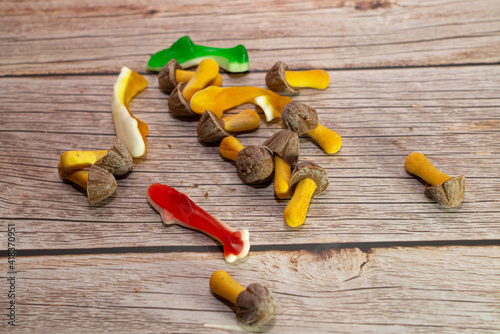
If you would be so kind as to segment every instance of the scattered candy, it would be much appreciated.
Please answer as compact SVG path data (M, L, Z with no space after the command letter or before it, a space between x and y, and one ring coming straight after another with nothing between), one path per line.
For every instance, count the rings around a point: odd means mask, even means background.
M274 163L273 156L267 148L255 145L250 145L239 151L236 161L236 166L243 182L246 184L256 184L265 182L272 175L274 168Z
M241 322L253 326L260 326L265 324L274 316L275 310L275 302L272 293L265 287L257 283L250 284L246 289L236 281L226 272L222 270L218 270L211 275L209 282L210 288L213 293L229 301L235 305L237 318Z
M139 74L126 67L122 67L121 71L114 86L112 105L112 111L116 134L119 139L124 143L133 158L141 157L146 151L146 137L148 133L148 125L144 122L139 120L130 112L129 105L131 99L137 95L142 90L147 87L148 83L146 79Z
M58 171L60 176L77 184L87 190L87 195L91 205L111 196L115 192L117 185L115 177L111 173L104 169L93 164L88 171L83 169L70 169L63 167L61 161L58 166Z
M236 161L239 152L244 149L244 147L238 140L238 139L233 136L228 136L230 137L225 137L221 142L219 147L220 153L221 156L227 159L234 161Z
M188 101L190 101L193 95L199 91L203 89L212 81L216 78L219 73L219 67L216 61L212 59L205 59L200 62L197 68L195 73L187 83L182 92L184 98Z
M123 175L130 171L133 167L133 160L128 150L120 139L117 138L109 150L89 151L67 151L62 154L60 158L60 161L63 167L69 169L81 169L88 168L93 165L96 165L105 169L115 175Z
M285 95L298 95L300 91L300 88L307 88L326 89L329 84L329 76L327 72L319 69L315 70L299 71L290 71L288 67L285 63L278 61L268 72L266 76L266 85L273 91Z
M64 168L73 169L81 169L88 168L95 164L103 158L109 152L106 150L84 151L74 150L64 152L60 157L61 164Z
M290 186L293 190L293 195L286 207L284 213L284 221L291 227L296 227L302 225L305 221L310 201L310 200L324 192L327 188L329 184L328 178L326 170L311 162L304 161L297 164L292 174L290 181Z
M171 47L158 52L152 55L147 65L147 70L159 72L171 59L176 59L183 69L198 65L202 60L207 58L215 60L222 68L229 72L244 72L249 70L249 60L246 48L242 45L238 45L232 48L219 48L197 45L193 43L189 36L183 36L176 41Z
M169 98L168 104L171 111L174 115L183 116L196 115L190 110L189 102L194 94L203 89L219 75L219 66L213 59L205 59L200 62L195 73L187 83L179 83Z
M443 206L449 208L458 206L463 200L465 189L465 175L461 175L457 177L451 177L443 173L433 166L423 154L415 152L408 155L405 160L405 169L409 172L421 178L429 184L425 186L425 189L430 196L437 202Z
M188 82L195 75L195 71L182 70L176 59L173 59L167 63L160 72L158 76L158 80L160 88L166 93L171 93L178 84L182 82ZM209 82L207 86L222 86L222 77L219 72L216 77L211 81Z
M190 106L192 111L201 115L207 110L211 111L218 117L222 117L224 111L246 103L252 103L261 107L266 115L266 120L270 121L277 117L280 117L283 107L287 104L291 102L290 98L285 96L281 96L269 90L257 87L240 86L236 87L222 87L211 86L196 93L191 99Z
M237 114L229 116L223 117L224 126L225 130L232 132L237 132L250 131L258 128L260 123L259 115L255 111L250 109L247 109Z
M171 93L168 100L168 106L170 111L174 116L181 117L188 117L190 118L194 116L198 116L198 114L192 111L188 101L184 97L182 92L187 84L186 82L180 82L174 89Z
M269 149L263 146L251 145L244 147L233 135L225 138L221 141L220 148L220 154L225 158L236 162L236 167L244 184L255 184L264 182L272 175L274 168L273 155Z
M222 141L226 137L233 135L226 130L225 131L225 126L224 121L213 113L211 111L207 110L200 119L198 123L197 129L198 137L201 142L208 143L216 143Z
M203 142L210 143L220 142L225 137L231 136L231 132L239 132L253 130L259 126L260 122L259 115L253 110L248 109L231 116L220 118L210 111L208 110L203 114L199 121L197 129L199 139Z
M274 153L275 173L274 171L275 178L274 187L276 196L281 199L288 198L290 195L290 189L291 165L297 162L299 154L299 139L296 133L287 129L283 129L276 132L262 144L267 148Z
M342 139L340 135L318 123L318 116L315 109L303 103L295 102L291 102L284 107L282 113L282 120L284 127L290 129L295 132L300 136L306 133L320 145L327 154L335 154L340 150L342 143Z

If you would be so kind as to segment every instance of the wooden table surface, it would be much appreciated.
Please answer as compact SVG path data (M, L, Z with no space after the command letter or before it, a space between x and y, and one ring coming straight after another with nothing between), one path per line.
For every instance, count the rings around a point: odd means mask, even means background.
M232 307L211 294L207 281L214 270L224 269L244 285L259 281L273 292L277 307L274 320L257 330L273 333L370 332L488 333L500 331L500 49L500 7L497 0L467 1L372 0L366 1L180 1L153 0L145 1L77 0L9 1L0 6L1 47L0 60L0 147L1 298L1 332L38 333L204 333L257 331L238 324ZM250 58L250 72L241 74L222 73L224 86L265 86L266 71L279 59L294 69L325 68L332 79L327 90L304 89L294 100L316 107L321 123L343 136L343 147L336 155L327 155L309 138L300 138L300 160L311 160L328 170L330 185L326 193L313 200L304 226L293 230L284 223L282 213L288 201L275 198L272 182L257 186L243 185L232 162L222 159L215 145L200 145L196 133L197 119L185 121L172 117L167 107L168 96L160 91L156 74L145 71L149 56L188 34L196 44L223 47L245 44ZM118 178L118 188L113 197L91 206L83 190L59 177L56 166L63 151L107 149L116 137L110 108L113 86L122 65L135 70L149 80L149 86L129 106L135 116L149 124L146 156L135 160L133 172ZM204 234L178 226L165 226L146 198L146 188L154 182L166 183L189 195L198 205L236 229L248 228L252 245L248 257L233 265L224 262L221 245ZM440 169L450 175L466 174L467 184L464 202L455 209L442 209L425 194L422 182L404 171L404 158L413 151L423 152ZM260 129L237 136L244 145L260 144L282 126L279 121L266 122L262 114ZM15 262L9 265L7 228L15 226ZM15 328L8 323L11 302L15 302ZM249 104L230 111L234 113L249 107L263 113Z

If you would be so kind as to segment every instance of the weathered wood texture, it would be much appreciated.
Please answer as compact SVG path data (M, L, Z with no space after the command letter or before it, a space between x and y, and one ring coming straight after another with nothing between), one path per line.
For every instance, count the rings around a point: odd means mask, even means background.
M166 105L168 96L159 91L156 75L147 75L150 85L130 106L135 115L149 124L148 150L144 158L138 159L133 172L118 180L119 186L115 196L99 205L90 205L83 192L68 182L62 182L57 173L57 163L61 152L72 149L106 149L114 139L114 129L110 110L110 99L115 76L81 76L5 78L6 88L0 95L3 100L1 170L3 219L18 221L22 247L26 249L49 248L73 248L131 246L213 244L212 240L201 234L176 226L164 228L158 214L147 203L144 190L153 182L167 183L189 194L199 205L236 228L249 228L253 244L282 244L295 243L499 239L500 229L498 195L500 191L500 113L500 66L344 71L330 71L333 85L324 91L305 91L293 100L309 103L318 108L321 123L337 131L344 138L342 150L332 157L325 154L308 138L301 139L300 159L316 161L328 170L331 185L327 192L312 202L306 224L300 230L290 231L281 215L288 201L274 197L272 183L256 187L242 185L233 163L221 159L217 146L202 146L196 138L196 121L182 121L171 116ZM422 151L441 169L451 175L467 174L467 191L464 203L457 209L442 209L425 195L422 183L405 172L403 164L405 156L413 151ZM238 136L244 145L261 143L281 126L279 122L266 123L263 118L260 130ZM251 73L238 78L224 76L225 84L244 84L264 86L264 73ZM13 94L21 89L25 92L21 101Z
M21 257L18 262L18 326L24 333L39 332L43 328L50 329L51 333L87 333L91 332L142 333L192 333L244 332L238 325L232 308L211 294L207 281L214 270L225 269L244 286L259 281L274 292L277 307L275 319L261 329L271 333L363 333L367 332L408 333L488 333L500 331L500 275L500 247L387 248L374 249L367 254L357 249L331 249L318 247L315 251L284 251L254 252L246 263L235 266L225 265L216 254L179 253L161 254L114 254L44 257ZM6 266L2 260L0 267L3 273Z
M3 62L0 66L0 74L77 73L116 73L123 64L144 72L147 59L151 54L168 46L181 36L190 35L198 44L228 47L244 42L249 51L252 70L268 70L279 58L298 68L318 67L323 68L418 66L481 63L498 63L500 59L500 8L496 0L458 1L381 0L359 1L231 1L230 5L223 1L184 1L175 3L161 0L141 1L71 1L15 1L2 1L2 19L0 23Z
M276 318L265 330L278 333L365 332L406 332L483 333L500 331L499 269L500 209L500 7L497 0L473 1L374 0L370 1L218 1L52 1L3 1L0 10L0 83L0 231L5 231L8 223L16 224L18 331L23 333L154 332L239 332L232 309L209 293L208 278L215 269L226 269L245 285L255 281L265 282L275 294L278 307ZM250 73L224 76L224 85L250 85L264 87L265 72L279 59L296 68L325 68L331 76L331 86L324 91L306 90L293 99L317 107L321 123L343 135L343 147L337 155L327 156L308 138L301 138L300 160L312 160L327 169L331 185L325 194L313 200L306 223L299 229L289 229L281 216L288 201L275 198L272 183L252 187L241 183L233 163L220 158L217 146L201 145L196 136L196 120L185 121L173 118L167 108L168 96L159 91L156 74L145 73L149 55L166 47L185 34L198 44L227 47L242 43L248 48L251 64ZM83 190L59 178L56 167L62 151L107 149L115 137L110 108L113 85L122 65L144 74L151 85L130 104L133 114L150 125L147 155L135 161L134 171L119 179L116 195L98 205L90 205ZM235 266L226 265L214 240L200 233L176 226L165 227L146 199L146 187L153 182L167 183L190 195L200 206L237 229L249 228L252 247L249 256ZM465 201L457 209L442 209L425 194L422 182L405 172L402 161L412 151L424 152L438 168L451 175L467 174ZM263 116L260 130L238 135L244 145L259 144L281 127L279 122L266 123ZM5 282L7 258L0 258L0 278ZM1 255L6 256L7 236L0 236ZM3 319L0 331L10 330ZM436 248L414 246L441 245Z

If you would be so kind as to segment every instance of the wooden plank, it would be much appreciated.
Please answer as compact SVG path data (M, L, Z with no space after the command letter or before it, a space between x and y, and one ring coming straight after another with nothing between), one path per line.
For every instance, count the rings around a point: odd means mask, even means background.
M500 294L499 261L500 247L460 247L375 248L366 253L356 248L334 249L319 244L315 249L282 251L253 252L247 261L236 266L226 264L215 253L164 253L108 254L17 257L16 327L23 332L37 332L49 330L53 333L82 332L209 333L225 331L238 332L247 329L238 326L234 312L230 306L212 295L208 286L208 279L214 270L225 269L244 286L257 281L268 287L274 294L277 306L275 319L261 329L269 333L377 332L392 333L410 332L471 333L487 333L500 331ZM6 260L2 257L0 264L2 280L6 271ZM0 328L7 328L3 321Z
M323 91L306 90L294 100L317 106L321 122L339 132L344 138L343 147L337 155L327 156L308 138L301 138L301 159L314 161L327 169L331 184L327 192L313 201L306 223L301 230L291 231L283 221L282 214L288 201L275 199L272 182L254 187L242 184L233 163L222 159L216 146L202 146L196 137L196 120L184 121L171 117L166 106L168 96L159 91L155 75L146 75L151 85L130 105L134 115L150 124L146 157L136 160L133 173L119 179L117 194L100 205L90 206L82 190L59 178L56 167L61 153L73 149L106 149L115 137L109 102L116 76L80 76L4 78L6 90L0 91L2 120L0 143L0 198L1 218L5 221L16 221L19 226L22 249L129 247L174 245L214 245L214 241L204 235L175 226L167 228L162 225L158 215L147 203L145 193L147 186L154 182L167 183L187 193L201 206L233 227L250 229L252 245L300 243L336 243L406 241L498 239L499 235L498 204L500 163L499 66L372 70L330 71L333 86ZM405 172L402 161L411 151L422 151L441 169L451 175L467 174L466 200L458 210L441 209L425 195L422 183ZM238 136L244 144L259 144L280 127L278 122L266 123L263 118L260 130ZM250 73L241 77L224 76L225 85L249 84L263 87L263 73ZM21 99L14 97L20 91L24 92Z
M241 43L247 47L251 61L251 70L268 70L278 60L283 60L295 68L360 68L499 63L500 49L500 12L496 0L459 1L421 1L417 0L375 1L233 1L230 6L214 1L185 1L181 4L173 1L153 0L139 3L131 1L88 1L84 3L74 1L3 1L0 11L2 57L0 75L12 75L62 73L114 73L123 65L144 71L150 55L169 46L182 35L190 35L197 44L228 48Z

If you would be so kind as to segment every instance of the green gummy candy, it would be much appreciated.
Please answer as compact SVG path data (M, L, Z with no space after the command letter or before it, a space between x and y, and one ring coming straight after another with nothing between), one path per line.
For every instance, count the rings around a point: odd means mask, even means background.
M162 50L152 55L147 65L147 70L159 72L170 60L175 59L183 69L198 65L204 59L210 58L216 61L220 67L229 72L237 73L238 72L244 72L249 70L249 58L246 48L241 44L231 48L219 48L197 45L193 43L189 36L183 36L174 43L170 48Z

